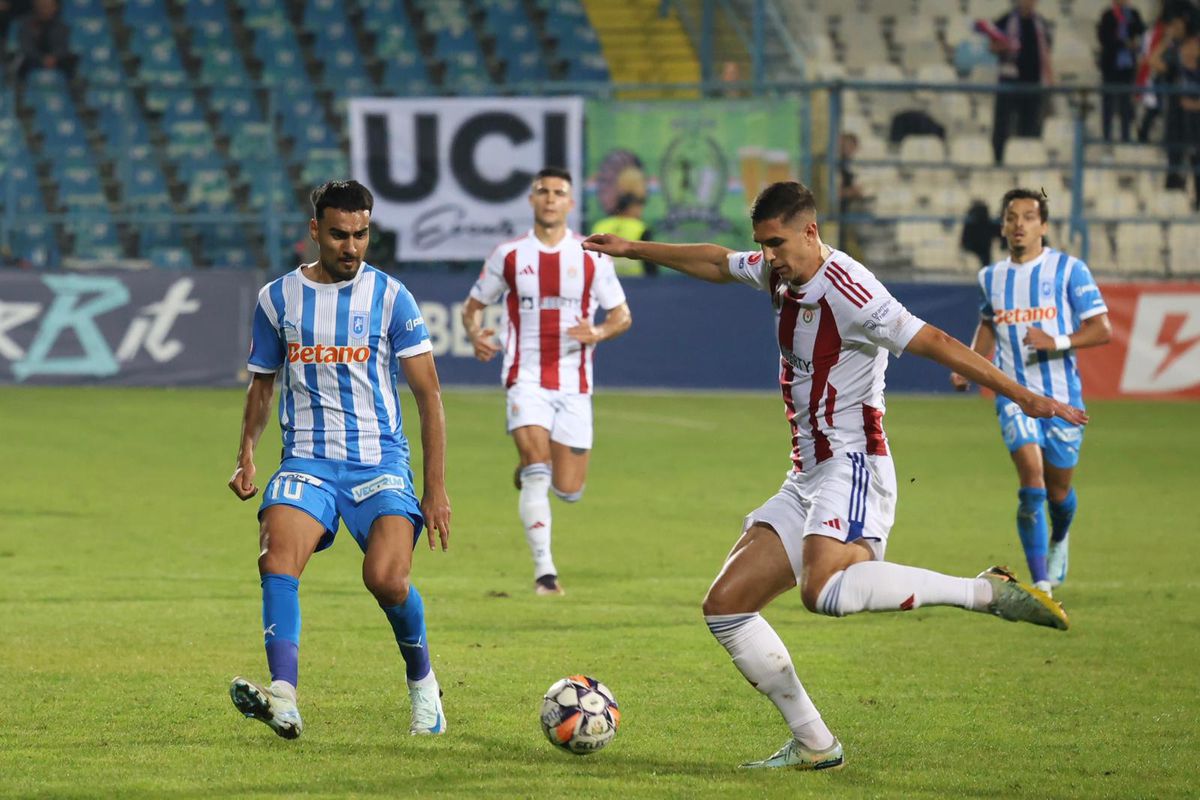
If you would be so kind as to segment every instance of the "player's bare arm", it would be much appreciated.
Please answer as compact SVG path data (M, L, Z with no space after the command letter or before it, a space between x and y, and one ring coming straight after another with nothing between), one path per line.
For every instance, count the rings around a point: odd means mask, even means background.
M490 360L498 354L501 348L495 337L496 333L494 329L482 327L482 316L486 305L469 296L463 306L462 317L464 328L473 347L475 356L479 361L485 362Z
M254 483L256 471L253 458L256 445L264 430L270 415L276 375L275 373L254 373L248 388L243 417L241 435L236 468L228 484L232 491L243 501L249 499L257 494L258 488Z
M432 354L427 352L401 360L401 366L416 402L421 423L423 463L423 490L420 509L425 518L429 548L435 550L435 530L444 551L449 545L451 509L445 484L446 425L440 390L440 384Z
M653 262L670 268L695 278L715 283L724 283L734 281L728 266L728 257L733 251L716 244L672 244L642 241L633 242L611 234L595 234L582 241L583 249L606 254L613 257L621 257Z
M1040 351L1054 351L1092 347L1107 344L1111 340L1112 328L1107 314L1103 313L1084 320L1078 330L1070 335L1062 334L1055 336L1036 326L1030 326L1023 340L1024 344Z
M594 345L599 342L614 338L628 331L632 324L632 316L627 303L623 303L607 311L604 322L598 325L580 319L577 324L566 331L567 335L585 345Z
M990 359L995 349L995 328L991 320L981 319L977 327L972 340L971 349L986 359ZM970 381L956 372L952 372L950 378L952 386L958 391L966 391L969 387Z
M906 351L935 361L967 379L1007 397L1016 402L1027 416L1041 418L1056 416L1074 424L1086 424L1089 416L1083 411L1030 391L1003 373L981 355L933 325L926 324L907 345Z

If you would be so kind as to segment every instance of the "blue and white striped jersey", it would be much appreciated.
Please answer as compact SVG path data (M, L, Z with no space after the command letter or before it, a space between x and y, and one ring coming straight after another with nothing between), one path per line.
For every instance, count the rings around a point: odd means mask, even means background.
M254 317L248 370L260 373L282 372L279 414L285 457L328 459L366 464L409 465L409 445L403 431L397 388L400 360L433 350L417 301L401 282L364 263L352 280L327 285L308 280L298 268L261 288Z
M1108 312L1103 298L1087 266L1081 260L1045 247L1040 257L1023 264L1014 264L1008 259L981 269L978 276L982 295L980 307L982 317L993 322L996 338L994 362L998 368L1031 390L1077 407L1083 407L1082 389L1074 351L1050 352L1035 350L1022 343L1028 328L1036 325L1051 336L1074 333L1085 319Z

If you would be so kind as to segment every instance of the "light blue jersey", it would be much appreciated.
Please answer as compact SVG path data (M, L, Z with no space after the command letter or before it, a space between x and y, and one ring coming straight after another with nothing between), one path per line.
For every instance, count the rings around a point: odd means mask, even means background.
M982 317L993 323L996 340L994 362L998 368L1032 391L1079 408L1083 407L1082 387L1074 350L1052 352L1035 350L1022 343L1028 328L1035 325L1052 336L1074 333L1085 319L1107 312L1107 307L1087 266L1081 260L1045 247L1040 257L1024 264L1014 264L1008 259L984 268L978 274L982 294L980 308Z
M403 431L397 387L399 360L432 351L429 335L415 300L402 283L364 263L352 280L329 285L310 281L297 269L266 285L260 292L254 318L248 370L259 373L282 372L279 416L285 458L320 459L409 468L409 445Z

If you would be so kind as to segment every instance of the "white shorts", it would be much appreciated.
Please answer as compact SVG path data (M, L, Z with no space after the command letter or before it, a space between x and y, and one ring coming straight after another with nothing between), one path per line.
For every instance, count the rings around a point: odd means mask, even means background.
M545 389L539 386L518 383L508 389L506 397L507 429L509 433L518 428L531 425L542 427L550 431L551 440L569 447L591 450L593 441L593 425L591 395Z
M746 516L743 533L756 523L769 524L778 534L784 546L798 583L801 578L803 539L810 535L823 535L846 542L862 539L877 560L883 560L888 536L894 521L897 487L892 457L850 453L836 456L805 472L789 474L777 494Z

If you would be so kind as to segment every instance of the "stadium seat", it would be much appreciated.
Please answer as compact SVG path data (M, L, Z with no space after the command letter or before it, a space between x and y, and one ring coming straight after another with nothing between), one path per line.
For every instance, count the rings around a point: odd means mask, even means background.
M1169 226L1168 238L1169 248L1169 257L1168 261L1172 275L1182 275L1193 276L1200 275L1200 228L1200 224L1194 223L1175 223Z
M155 268L174 269L189 268L193 266L193 260L189 251L181 247L159 247L149 253L150 260Z
M900 160L904 163L928 163L941 164L945 162L946 156L945 146L942 138L931 135L914 135L906 137L901 143L900 150Z
M1161 226L1157 223L1121 223L1116 226L1115 235L1116 246L1115 255L1115 265L1118 272L1134 275L1162 273L1163 257L1163 239Z
M1015 168L1026 167L1043 167L1049 162L1049 158L1041 139L1018 137L1012 137L1007 140L1004 151L1004 162L1006 166Z

